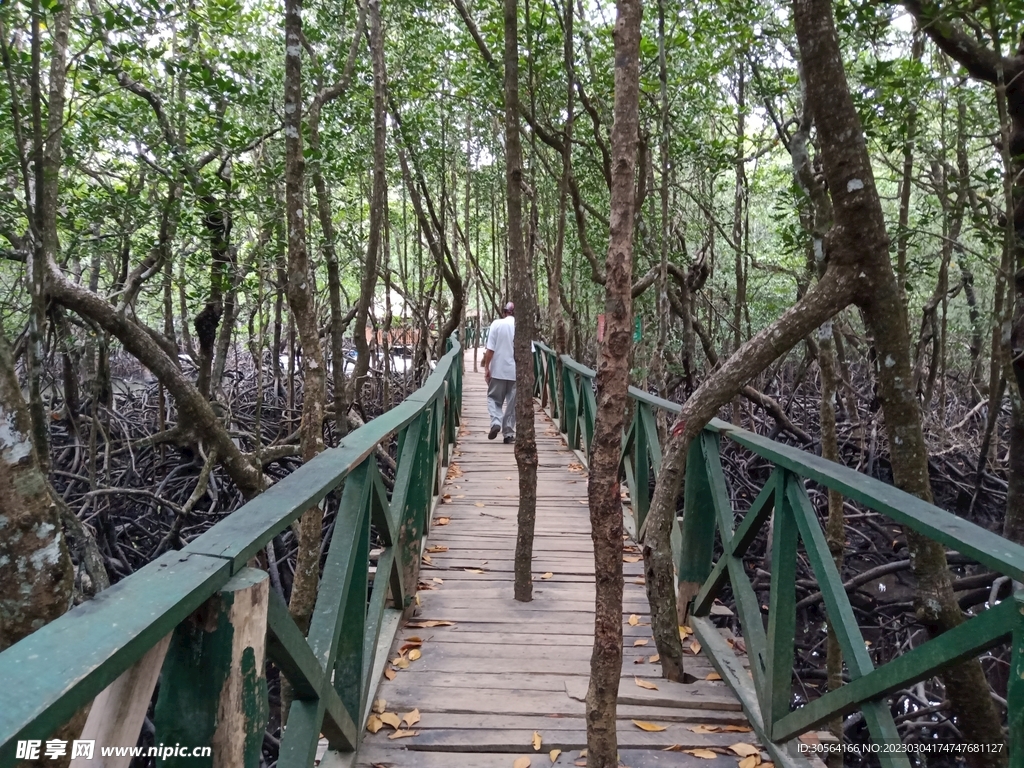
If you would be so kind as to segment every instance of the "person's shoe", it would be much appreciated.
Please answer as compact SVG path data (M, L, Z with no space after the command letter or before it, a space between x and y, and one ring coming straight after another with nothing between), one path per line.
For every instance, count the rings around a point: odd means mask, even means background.
M488 434L488 439L492 440L496 438L496 437L500 431L500 425L493 425L490 430Z
M513 435L506 435L503 440L504 445L505 444L513 444L515 441L515 436Z

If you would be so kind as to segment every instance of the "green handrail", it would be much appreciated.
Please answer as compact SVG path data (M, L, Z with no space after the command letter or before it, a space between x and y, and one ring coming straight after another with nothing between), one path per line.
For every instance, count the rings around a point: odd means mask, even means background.
M861 710L883 766L910 766L906 754L883 747L900 742L885 696L1011 639L1012 654L1008 693L1010 765L1024 768L1024 590L970 618L959 626L882 665L874 667L805 486L805 479L823 485L1020 583L1024 580L1024 547L876 479L804 451L713 419L688 449L682 524L672 533L678 580L703 584L689 609L691 626L720 675L736 691L755 730L777 762L788 760L785 742L838 716ZM790 712L795 636L795 584L798 541L802 541L842 648L850 682ZM680 413L680 406L630 386L633 416L624 433L621 469L632 499L626 526L641 535L650 500L648 480L652 471L656 477L662 462L654 410ZM719 441L725 436L774 465L773 474L738 524L720 459ZM590 445L581 435L593 434L593 412L584 406L580 391L590 393L595 372L564 355L560 358L565 401L560 425L571 448L587 453ZM742 557L768 520L774 528L770 601L765 614L744 569ZM750 678L709 618L711 606L729 581L750 659ZM537 342L538 369L546 378L537 387L554 386L556 352ZM723 554L713 563L716 534Z
M267 655L290 681L295 695L281 744L279 766L301 768L312 765L321 732L334 750L355 751L361 737L373 664L387 607L402 611L414 600L423 540L429 529L430 515L461 415L462 347L455 339L423 386L396 407L346 436L338 447L323 452L180 550L166 553L131 576L0 653L0 765L14 765L18 740L45 740L171 632L181 631L183 622L253 560L275 536L344 483L337 516L311 624L306 638L291 618L282 597L272 591L267 612ZM397 432L399 447L396 479L390 502L377 468L374 448ZM384 541L372 590L367 601L369 536L371 522Z

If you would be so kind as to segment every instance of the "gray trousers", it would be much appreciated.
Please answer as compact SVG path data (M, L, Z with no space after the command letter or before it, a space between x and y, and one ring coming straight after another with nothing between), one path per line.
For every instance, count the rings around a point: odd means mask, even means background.
M510 380L491 378L488 386L487 399L488 411L490 418L491 426L500 426L505 437L514 435L516 422L515 408L516 388L516 380Z

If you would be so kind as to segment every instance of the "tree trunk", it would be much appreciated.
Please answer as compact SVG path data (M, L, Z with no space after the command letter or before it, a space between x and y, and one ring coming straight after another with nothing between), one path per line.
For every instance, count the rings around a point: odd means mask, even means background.
M303 402L300 432L301 453L304 461L309 461L324 449L323 430L325 390L325 371L314 302L315 290L307 254L303 207L304 181L304 161L302 147L302 105L301 74L302 0L286 0L285 9L286 56L285 61L285 180L288 265L287 270L287 297L302 348ZM323 512L315 505L304 513L298 523L298 554L289 608L291 614L304 634L307 630L318 590L322 521Z
M522 190L523 182L522 151L519 122L519 65L517 0L504 0L504 88L508 247L512 298L516 305L516 329L514 341L514 355L516 366L516 430L515 453L519 478L518 530L515 557L514 597L518 601L527 602L532 600L532 553L536 513L537 471L538 462L534 426L533 388L534 378L531 344L534 336L536 307L531 265L524 243L522 220Z
M612 173L609 246L605 270L605 335L599 349L597 372L597 409L591 454L588 493L595 562L595 635L586 705L588 765L594 768L615 768L618 764L616 720L618 691L622 664L622 598L623 594L622 539L623 526L619 474L622 434L628 409L629 361L632 331L632 295L631 284L635 205L634 178L638 145L639 73L639 50L642 9L640 0L618 0L614 33L615 63L614 119L611 137Z
M366 336L366 326L373 301L377 279L377 266L383 220L387 197L385 170L386 164L386 78L380 10L380 0L369 0L368 5L370 47L372 63L374 96L373 101L374 146L373 151L373 178L370 205L369 234L354 324L353 339L357 352L357 360L350 380L346 406L351 403L361 401L362 388L369 366L370 351Z

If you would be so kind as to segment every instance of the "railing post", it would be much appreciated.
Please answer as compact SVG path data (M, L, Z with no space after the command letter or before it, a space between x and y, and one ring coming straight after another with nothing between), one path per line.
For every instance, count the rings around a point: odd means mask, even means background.
M649 483L649 468L648 443L647 436L643 421L643 410L650 407L638 401L635 406L633 424L633 469L635 489L634 496L631 500L638 532L642 529L650 506Z
M1013 629L1011 651L1011 665L1007 690L1010 768L1024 768L1024 591L1017 591L1012 598L1016 602L1017 610L1016 621Z
M771 585L767 637L767 654L769 666L766 671L765 700L762 704L762 713L766 729L770 736L776 721L789 712L792 695L796 611L795 607L796 597L795 586L798 531L792 507L785 493L786 483L797 482L789 472L784 470L776 473L775 508L772 535Z
M684 492L684 513L681 529L681 543L678 576L680 595L680 603L677 608L681 617L687 616L690 602L710 573L714 546L715 522L715 510L712 487L708 471L708 451L712 446L717 454L717 435L705 430L691 442L687 459Z
M156 745L212 746L212 757L203 759L169 756L157 760L157 766L211 766L215 768L258 768L269 711L266 680L264 675L269 591L268 573L246 567L229 580L220 591L175 629L163 668L161 688L155 711Z

